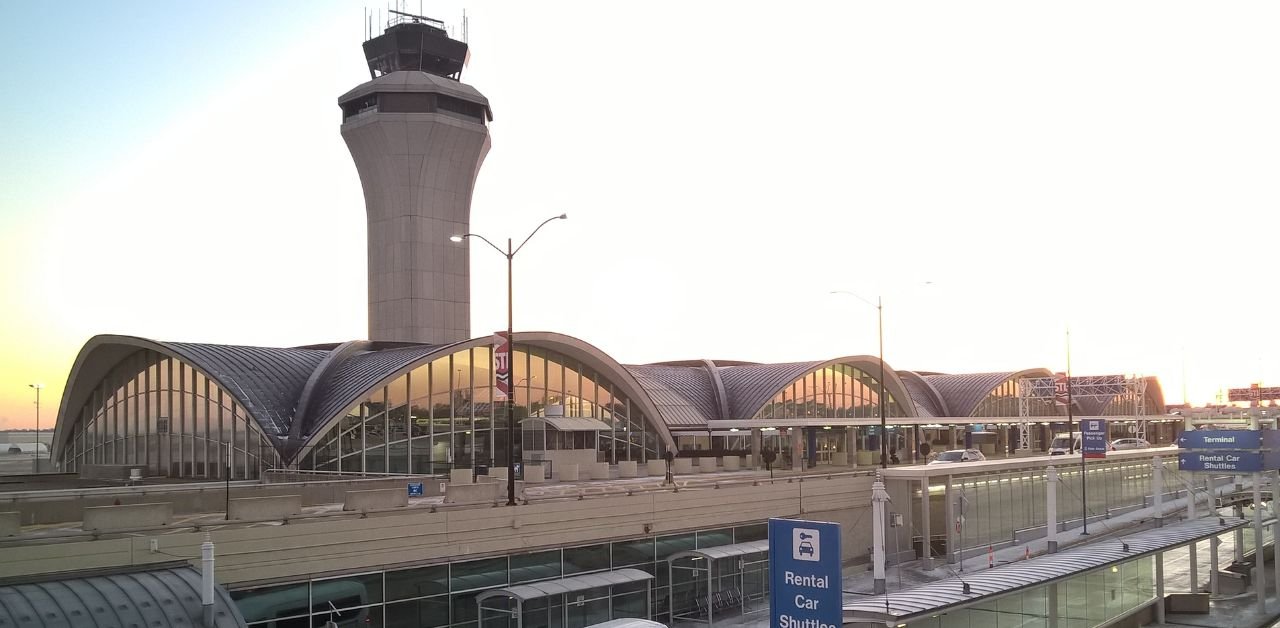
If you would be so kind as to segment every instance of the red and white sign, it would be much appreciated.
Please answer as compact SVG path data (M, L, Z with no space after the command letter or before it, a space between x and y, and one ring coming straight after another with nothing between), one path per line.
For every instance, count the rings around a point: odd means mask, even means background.
M511 373L510 344L506 331L495 332L493 351L493 366L495 378L494 401L505 401L509 396L511 389Z
M1055 373L1054 380L1055 393L1054 391L1055 403L1058 405L1064 406L1068 405L1070 400L1069 396L1068 379L1065 373Z

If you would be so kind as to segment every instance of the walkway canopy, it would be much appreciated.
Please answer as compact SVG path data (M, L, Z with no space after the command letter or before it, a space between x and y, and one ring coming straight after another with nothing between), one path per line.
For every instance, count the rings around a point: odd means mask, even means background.
M1074 547L1067 550L968 574L962 580L954 577L929 583L898 592L844 605L844 622L898 625L985 602L1026 589L1052 584L1080 575L1173 549L1245 526L1249 522L1242 519L1213 517L1187 521L1116 538L1103 540Z
M42 627L47 626L102 627L111 626L182 627L203 626L200 586L201 576L197 569L184 565L170 568L67 577L0 585L0 626ZM247 624L223 587L216 587L212 628L240 628Z
M628 568L613 571L584 574L561 579L526 583L485 591L476 597L479 613L480 625L488 627L501 626L504 619L510 627L521 628L527 618L531 625L591 625L619 618L630 617L651 619L649 583L654 576L641 570ZM561 615L559 619L551 621L553 613Z
M678 552L668 558L668 573L671 586L671 604L672 620L705 621L709 626L713 624L715 615L736 612L744 615L768 609L768 539Z

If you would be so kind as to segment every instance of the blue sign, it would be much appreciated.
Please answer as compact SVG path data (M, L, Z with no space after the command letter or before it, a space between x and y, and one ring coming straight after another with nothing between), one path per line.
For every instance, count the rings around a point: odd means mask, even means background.
M1222 451L1186 452L1179 452L1179 471L1186 471L1253 472L1261 471L1267 468L1275 468L1275 464L1280 462L1280 455L1264 455L1258 452L1223 450Z
M1254 430L1193 430L1183 432L1178 440L1178 446L1185 449L1236 450L1258 449L1261 445L1261 432ZM1270 430L1279 434L1280 430Z
M424 496L424 484L421 482L407 483L408 497L420 497Z
M840 528L836 523L806 521L774 518L768 521L770 589L770 628L841 628L843 624L843 611Z
M1107 449L1107 422L1103 419L1085 419L1080 421L1081 431L1081 449L1084 458L1105 458Z

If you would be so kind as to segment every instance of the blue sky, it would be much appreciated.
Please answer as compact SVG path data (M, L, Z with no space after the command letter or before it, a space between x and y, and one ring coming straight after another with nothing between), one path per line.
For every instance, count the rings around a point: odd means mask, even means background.
M840 289L885 296L885 358L897 368L959 372L1064 366L1064 330L1070 326L1077 372L1159 374L1170 400L1181 399L1183 372L1193 401L1209 401L1219 388L1280 379L1280 341L1267 333L1278 298L1265 288L1276 264L1270 241L1280 223L1278 86L1280 43L1270 31L1280 14L1275 3L1089 2L1055 6L1020 3L643 2L432 2L426 12L456 24L464 6L471 17L472 63L463 76L492 100L494 146L477 180L472 231L517 239L547 216L568 212L570 219L545 230L516 263L516 329L550 329L583 338L627 363L696 358L784 361L876 352L874 310L827 294ZM337 96L368 78L359 49L363 3L329 2L107 3L6 2L0 11L0 138L0 291L11 306L0 314L0 423L27 424L29 381L44 381L55 398L79 347L94 333L125 333L172 340L291 346L365 335L364 215L358 179L338 132ZM480 248L472 252L474 335L504 326L504 261Z

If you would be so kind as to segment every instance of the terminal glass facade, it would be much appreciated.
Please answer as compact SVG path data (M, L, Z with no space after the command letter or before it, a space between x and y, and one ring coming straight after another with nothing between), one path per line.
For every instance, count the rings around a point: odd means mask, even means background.
M280 459L273 444L239 404L214 381L180 359L153 351L139 350L115 365L79 410L60 456L66 472L79 472L85 464L146 466L148 475L225 479L228 465L232 479L256 479L262 470L280 466Z
M507 406L494 402L491 348L483 346L461 350L413 368L366 396L304 450L298 467L313 470L376 473L442 473L454 468L505 463L507 447ZM643 462L657 455L659 440L648 419L615 384L571 358L549 350L517 348L513 356L513 391L515 420L550 416L597 418L609 427L584 440L600 463L627 460ZM521 430L517 430L516 455L521 452Z
M477 597L482 592L512 585L626 568L638 569L653 574L655 579L630 586L615 587L611 594L585 593L582 599L572 598L568 624L524 624L526 628L579 628L607 620L612 607L612 617L642 617L646 609L644 595L651 595L650 606L654 619L665 623L671 614L672 584L668 579L667 558L682 551L763 539L767 537L766 523L653 536L519 554L355 574L296 583L232 591L232 595L249 626L278 628L286 626L320 626L330 619L340 626L451 628L495 628L493 620L480 627ZM676 583L677 598L691 605L694 598L684 590L693 584ZM530 616L562 617L558 608L545 613L530 612ZM515 621L504 618L496 624L513 626ZM545 597L546 604L567 603ZM536 604L529 603L526 610L537 610Z
M753 419L779 419L828 417L845 418L879 417L879 382L876 377L854 366L846 364L834 364L807 373L782 389L754 415ZM886 416L908 416L896 399L889 395L886 405Z

